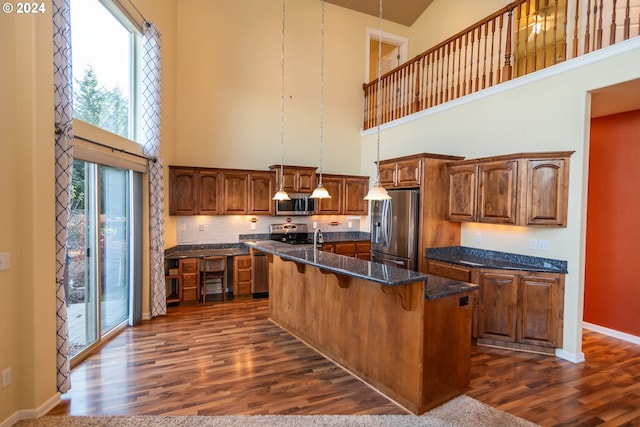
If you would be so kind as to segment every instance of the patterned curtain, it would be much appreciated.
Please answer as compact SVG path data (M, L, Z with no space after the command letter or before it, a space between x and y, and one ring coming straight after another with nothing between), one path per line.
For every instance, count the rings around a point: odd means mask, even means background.
M149 160L150 228L150 277L151 299L151 316L154 317L166 314L166 294L164 276L164 231L163 227L164 213L164 201L163 170L160 154L161 80L161 36L154 23L145 23L143 38L143 88L142 117L144 149L145 154L153 160Z
M73 121L71 50L70 9L69 0L53 0L52 5L53 16L54 80L55 159L56 228L56 305L57 311L56 322L57 338L56 342L57 352L57 388L60 393L66 393L70 388L70 368L68 350L68 332L66 299L64 283L64 273L67 255L67 222L69 214L71 181L73 162Z

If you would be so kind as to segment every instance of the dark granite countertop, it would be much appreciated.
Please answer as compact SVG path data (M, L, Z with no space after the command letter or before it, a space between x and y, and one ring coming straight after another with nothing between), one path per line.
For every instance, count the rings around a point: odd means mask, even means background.
M502 252L459 246L450 247L430 248L426 250L426 258L473 268L486 268L508 270L515 270L535 272L543 272L567 274L567 261L536 257L525 255Z
M168 259L195 258L199 258L207 256L230 256L245 255L249 253L248 248L242 244L238 243L236 244L221 244L199 245L179 245L165 250L165 258Z
M367 280L387 286L396 286L419 281L425 281L425 299L435 299L477 289L477 285L443 278L414 271L393 267L378 263L313 249L312 245L301 245L293 246L286 243L267 241L244 242L249 246L261 251L279 256L284 259L290 260L310 265L333 272Z

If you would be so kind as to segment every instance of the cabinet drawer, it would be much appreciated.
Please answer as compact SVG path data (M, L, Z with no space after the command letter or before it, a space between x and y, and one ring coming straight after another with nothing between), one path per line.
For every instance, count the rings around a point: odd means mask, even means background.
M451 264L447 264L435 261L428 260L427 267L428 273L444 277L455 280L466 282L471 282L471 269Z
M250 256L240 256L236 257L236 265L238 269L250 269L252 265L251 258Z
M197 291L197 287L190 288L184 287L183 287L183 301L194 301L198 299Z
M335 253L342 255L354 257L356 254L356 246L354 242L342 242L340 243L336 243L335 246Z
M249 283L237 283L237 288L235 291L235 295L241 296L242 295L250 295L251 293L251 284Z
M236 273L236 281L239 282L250 282L252 277L251 274L251 270L237 270Z

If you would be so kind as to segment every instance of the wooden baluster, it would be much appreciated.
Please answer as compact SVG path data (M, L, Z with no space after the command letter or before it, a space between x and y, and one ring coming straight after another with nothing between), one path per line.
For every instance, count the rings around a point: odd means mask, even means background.
M494 18L491 23L491 46L490 59L489 80L488 85L489 87L493 86L494 63L494 49L495 41L496 19L498 18Z
M422 95L421 86L421 75L422 77L421 69L423 65L423 58L420 58L416 63L415 87L413 112L419 111L422 109L420 103L421 105L421 93Z
M456 84L455 97L458 98L462 96L460 91L461 91L460 81L461 73L462 51L462 38L458 36L457 41L457 61L458 59L456 78Z
M464 73L462 77L463 81L463 95L467 95L467 78L466 80L467 73L468 51L468 34L467 32L464 36L465 45L464 48Z
M505 45L505 52L504 56L505 62L503 67L502 78L502 82L511 80L512 76L512 66L511 61L512 53L512 34L513 30L512 19L513 9L509 8L507 16L507 25Z
M446 102L449 101L449 76L450 68L449 70L450 56L450 43L447 43L446 48L445 60L445 64L443 64L443 68L444 70L446 64L446 70L444 75L444 79L443 83L444 87L444 100L442 101ZM445 47L443 47L444 51Z
M425 76L427 80L427 91L425 99L426 103L426 108L433 106L433 87L434 83L433 76L433 60L434 52L432 52L427 56L428 60L427 65L427 70Z
M481 26L479 30L481 32L483 26L484 28L484 40L483 59L482 82L482 86L481 84L482 89L486 88L486 75L487 53L488 30L489 23L484 23L482 27Z
M480 60L481 38L481 29L481 27L474 28L473 33L475 34L477 30L477 53L475 58L476 66L475 87L475 91L481 90L480 89L480 80L479 76L481 63Z
M442 80L443 60L444 54L441 47L436 50L436 91L436 95L435 99L436 105L442 103Z
M623 34L624 40L629 40L629 36L631 25L631 15L630 13L631 9L629 5L629 0L627 0L627 5L625 6L624 13L624 27ZM638 34L640 34L640 16L638 16Z
M397 73L390 74L390 106L391 120L397 119L398 99L397 93L398 85L398 77Z
M498 32L499 34L498 48L497 59L498 57L496 71L497 74L496 83L502 82L502 76L500 60L502 57L502 45L503 47L502 39L504 24L504 13L499 18Z
M475 32L473 31L471 32L470 33L470 45L471 43L470 50L471 54L469 64L470 62L469 75L469 80L468 93L473 93L473 68L474 60L473 56L474 48L474 36Z
M576 58L578 56L578 52L579 36L578 38L579 30L579 9L580 1L576 0L576 6L574 20L574 35L573 39L572 58Z
M615 44L616 36L616 14L617 0L613 0L612 11L612 16L610 26L610 30L609 45L611 45Z
M546 68L547 50L547 33L548 17L548 13L549 1L545 0L544 13L544 17L542 29L542 36L543 34L542 41L543 39L542 46L542 69Z
M528 53L529 49L528 42L528 35L527 37L527 45L525 51L525 70L524 74L529 74L529 57ZM534 33L534 42L532 55L533 57L533 68L535 71L536 48L537 38L537 34ZM527 1L527 6L526 17L527 29L529 24L531 15L531 1ZM535 23L536 17L534 17L534 25Z
M567 15L568 9L568 2L564 2L564 16L562 34L562 45L561 43L562 53L561 57L562 61L566 61L567 43L567 29L568 19ZM558 7L558 0L556 0L556 21L557 23ZM558 63L557 59L554 59L554 63ZM554 58L558 57L556 52ZM558 40L555 37L554 40Z
M603 29L603 0L600 1L598 24L598 27L596 32L597 36L596 50L597 49L601 49L602 47ZM595 24L595 18L594 20L594 26Z
M589 53L590 51L590 27L591 5L591 0L587 0L587 9L586 26L585 41L585 45L583 54Z

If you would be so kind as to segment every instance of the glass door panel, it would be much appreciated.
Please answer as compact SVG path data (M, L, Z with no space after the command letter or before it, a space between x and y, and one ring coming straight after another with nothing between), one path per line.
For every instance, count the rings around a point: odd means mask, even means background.
M130 237L129 226L130 220L128 171L100 165L100 232L101 264L101 332L104 334L128 319L129 299L129 279Z
M96 166L76 159L73 165L73 187L67 241L68 253L65 280L69 334L69 346L70 356L73 357L87 347L96 342L98 338L96 288L97 290L97 267L96 256L97 252L96 235L97 201L93 196L96 183Z

